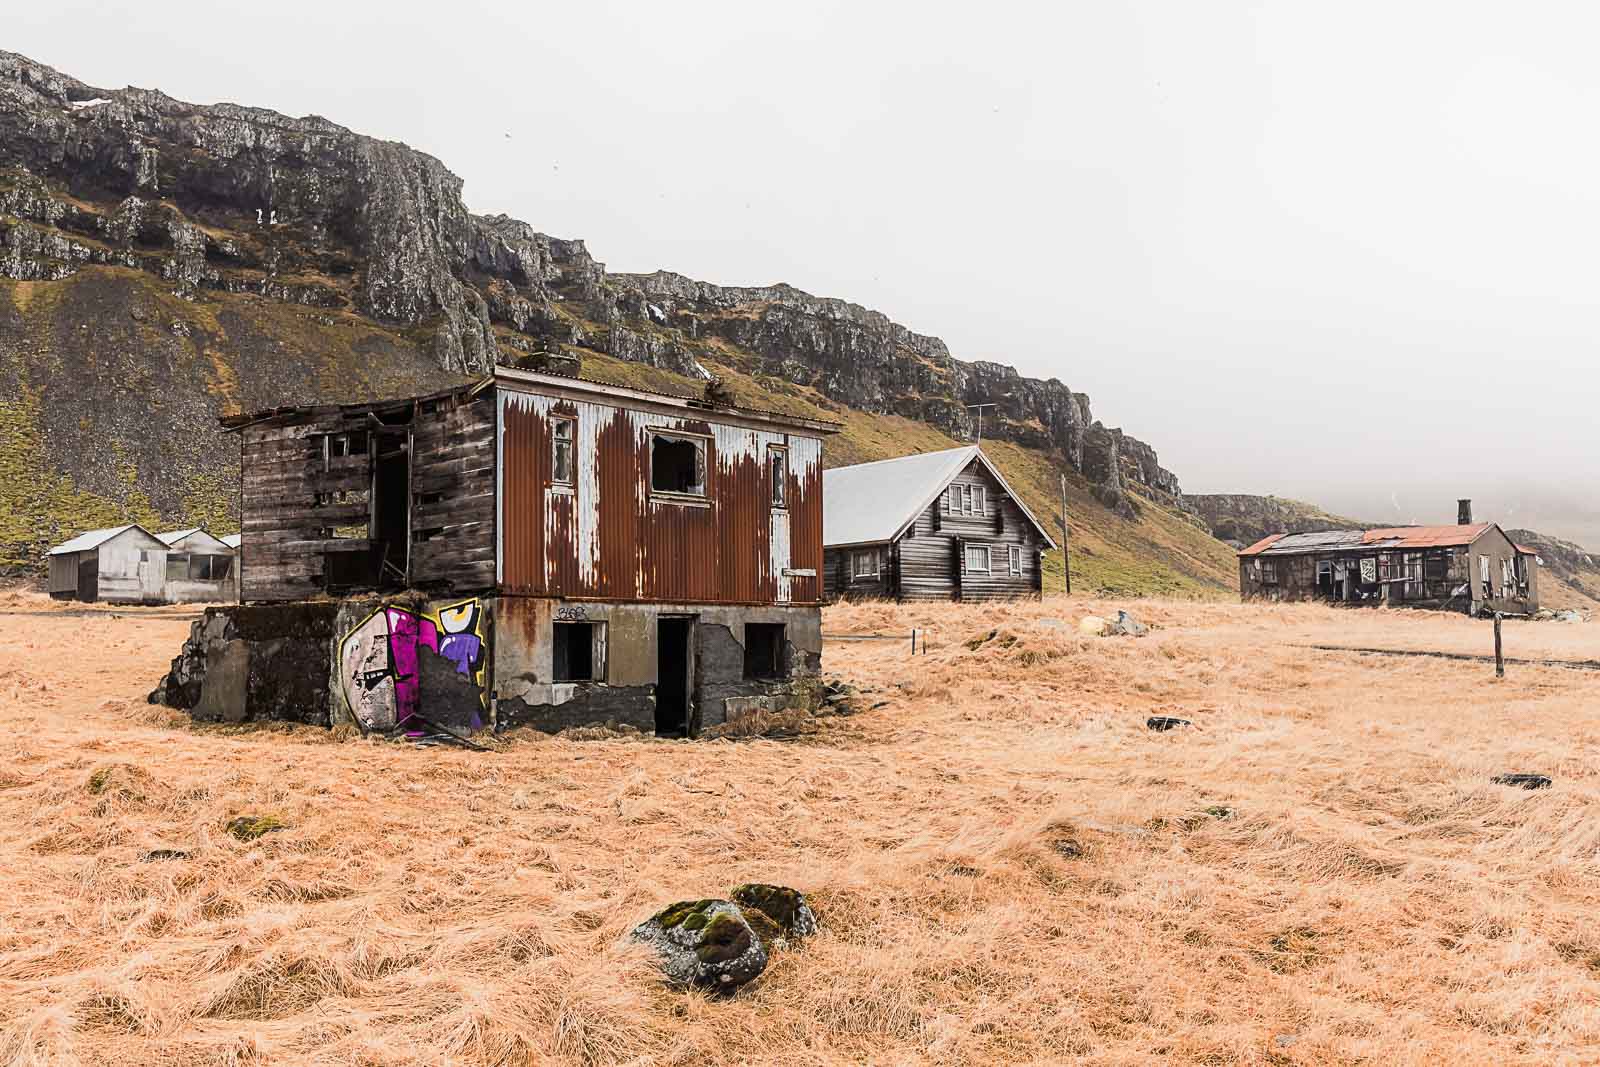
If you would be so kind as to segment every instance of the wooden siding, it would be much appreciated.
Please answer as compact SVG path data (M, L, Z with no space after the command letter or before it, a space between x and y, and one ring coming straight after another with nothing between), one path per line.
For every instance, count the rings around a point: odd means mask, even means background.
M396 530L396 539L408 549L406 580L389 583L454 592L492 588L494 579L494 412L492 394L475 398L457 394L416 403L408 417L390 415L380 427L366 410L348 408L308 416L285 425L269 423L241 429L242 468L240 594L243 601L297 600L330 591L329 557L347 553L354 568L374 576L356 587L371 588L378 584L373 542L366 537L328 537L330 529L371 527L376 447L409 432L409 530ZM334 457L324 452L329 435L350 435L352 454Z
M824 551L824 594L827 599L884 599L897 597L897 572L899 556L898 545L882 545L863 548L829 548ZM855 577L853 570L853 561L856 551L875 550L881 554L878 574L874 577Z
M714 411L686 416L630 407L627 402L575 399L504 387L500 392L500 516L501 590L508 593L581 599L716 604L818 603L822 591L821 440L816 436L723 423ZM653 493L649 485L652 435L662 432L686 435L705 441L705 497L693 499ZM556 485L552 478L552 421L559 418L575 419L572 484ZM770 447L787 447L787 507L772 507L767 462Z
M493 391L487 391L465 402L451 396L421 404L413 427L411 483L412 517L411 584L418 587L462 592L492 588L495 581L495 404Z
M166 546L134 527L98 545L95 601L116 603L161 603L163 594L166 560Z

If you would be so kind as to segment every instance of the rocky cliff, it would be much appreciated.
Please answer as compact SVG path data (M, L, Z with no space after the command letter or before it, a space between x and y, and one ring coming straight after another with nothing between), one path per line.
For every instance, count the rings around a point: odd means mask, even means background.
M1274 533L1296 533L1322 530L1359 529L1382 524L1368 523L1328 513L1313 504L1281 497L1244 494L1190 494L1184 499L1218 539L1242 547Z
M28 453L0 471L0 560L25 560L63 529L120 516L215 523L234 459L215 433L213 416L237 409L427 387L547 353L596 353L706 379L716 365L803 387L860 411L913 417L962 440L974 429L968 405L987 404L982 433L1051 453L1088 478L1100 503L1131 518L1140 498L1183 508L1181 489L1147 444L1094 421L1088 397L1055 380L1030 380L1004 364L956 360L939 338L916 333L873 310L786 286L725 287L662 271L646 275L609 274L580 241L553 238L507 216L474 216L464 205L461 180L427 154L357 134L319 117L293 118L242 105L190 105L153 90L94 88L19 55L0 52L0 278L11 280L11 301L0 301L0 438ZM197 505L195 483L209 480L207 506Z

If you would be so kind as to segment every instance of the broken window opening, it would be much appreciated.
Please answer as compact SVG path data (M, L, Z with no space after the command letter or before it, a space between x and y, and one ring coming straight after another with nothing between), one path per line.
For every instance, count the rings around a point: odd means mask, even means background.
M1261 582L1264 584L1278 584L1277 560L1262 560L1261 575Z
M179 581L188 580L190 569L190 556L185 553L175 553L169 552L167 556L166 569L166 581Z
M991 570L991 554L989 545L979 544L968 544L965 549L966 570L970 572L988 574Z
M879 551L875 549L856 550L852 556L852 578L877 578L880 573L880 564Z
M651 452L651 487L653 492L702 497L706 496L705 475L705 441L699 438L655 433L652 437Z
M366 454L367 450L366 434L353 433L324 434L323 441L324 470L331 470L334 460L347 458L353 456Z
M771 506L778 509L785 508L787 503L787 485L788 477L787 448L771 447L768 452L769 478L770 482Z
M563 417L552 419L552 483L559 485L571 485L574 480L573 452L575 436L575 419Z
M605 678L605 622L556 622L552 632L552 679L556 682L603 682Z
M786 628L784 624L746 623L745 630L744 678L748 679L771 680L780 680L789 677L786 635Z

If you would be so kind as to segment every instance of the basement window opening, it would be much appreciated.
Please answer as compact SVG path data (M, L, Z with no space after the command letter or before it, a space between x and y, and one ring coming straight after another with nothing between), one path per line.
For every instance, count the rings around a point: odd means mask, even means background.
M556 682L603 682L605 677L605 624L598 622L559 622L554 624L552 635L552 679Z
M654 434L651 443L651 487L653 492L698 497L706 496L705 476L706 465L704 440L692 437L662 434Z
M787 678L789 674L786 652L786 628L784 624L746 623L745 630L744 678L759 680L779 680Z

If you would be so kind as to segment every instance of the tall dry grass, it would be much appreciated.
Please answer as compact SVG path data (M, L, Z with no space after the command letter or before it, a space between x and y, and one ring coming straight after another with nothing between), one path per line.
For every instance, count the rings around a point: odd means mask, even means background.
M1305 642L1486 650L1483 624L1415 613L1168 603L1126 605L1159 628L1144 640L1081 638L1070 624L1120 605L1052 601L980 606L849 605L827 612L829 633L931 631L931 652L911 659L900 642L832 643L826 667L863 687L871 712L824 721L801 742L574 741L527 735L493 755L334 740L317 730L202 731L140 702L187 629L174 617L11 616L18 639L0 648L0 703L11 747L0 773L0 1064L613 1064L1117 1062L1278 1063L1594 1062L1600 1059L1596 673L1519 667L1500 683L1481 664L1304 651ZM624 932L666 901L717 894L746 879L793 883L814 898L824 930L729 1002L665 990ZM1506 631L1515 655L1592 655L1598 627L1522 624ZM225 830L238 814L277 814L288 828L246 843ZM1551 773L1555 788L1529 794L1488 783L1504 769ZM1194 729L1155 735L1143 722L1157 712L1193 719Z

